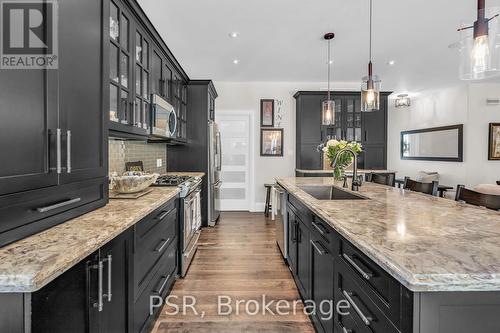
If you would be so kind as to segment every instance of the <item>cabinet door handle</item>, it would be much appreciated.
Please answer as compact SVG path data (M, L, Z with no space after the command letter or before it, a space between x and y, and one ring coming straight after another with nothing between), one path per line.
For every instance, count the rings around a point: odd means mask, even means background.
M310 242L315 249L320 255L324 255L328 253L323 247L320 242L311 240Z
M167 240L164 240L164 238L154 250L154 252L162 252L162 251L167 244L169 243L170 239L169 237Z
M364 134L364 141L367 141L367 132L365 129Z
M165 218L170 212L171 211L167 211L160 213L155 219L160 221L161 220Z
M347 327L342 326L342 332L345 333L351 333L354 332L350 329L345 328Z
M101 312L103 311L103 261L101 260L99 260L98 265L98 301L97 308L98 306L98 311Z
M154 293L157 294L162 294L170 277L170 274L161 278L163 279L159 281L162 283L159 283L160 287L155 290Z
M297 240L297 237L296 222L293 222L292 227L293 227L292 234L292 242L294 242L294 244Z
M81 201L81 198L75 198L66 201L60 202L56 204L51 205L37 208L36 210L40 213L43 213L56 209Z
M328 233L326 229L322 224L318 224L313 221L311 222L313 226L320 234L324 236L324 234L325 236L327 232Z
M373 277L373 273L364 271L360 266L356 264L354 260L348 255L345 253L343 253L343 257L353 266L355 270L359 272L366 280L369 280Z
M352 292L348 292L344 290L343 289L343 294L347 300L361 318L365 325L369 326L371 322L374 319L370 316L366 316L361 310L351 297L353 294Z
M71 173L71 168L72 170L71 163L71 130L67 130L67 169L67 173Z
M106 294L103 295L106 297L107 297L108 302L111 302L112 298L112 256L110 253L105 260L106 262L107 260L108 268L108 277L107 286L108 290Z
M61 130L62 129L58 128L56 130L56 164L56 170L57 174L61 174L61 168L62 170L61 163Z

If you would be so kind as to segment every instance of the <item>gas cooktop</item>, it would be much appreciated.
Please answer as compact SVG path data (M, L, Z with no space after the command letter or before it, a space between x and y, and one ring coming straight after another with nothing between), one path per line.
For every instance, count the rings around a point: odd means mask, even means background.
M178 186L191 179L193 177L187 176L169 175L165 175L163 176L159 176L154 185L157 186Z

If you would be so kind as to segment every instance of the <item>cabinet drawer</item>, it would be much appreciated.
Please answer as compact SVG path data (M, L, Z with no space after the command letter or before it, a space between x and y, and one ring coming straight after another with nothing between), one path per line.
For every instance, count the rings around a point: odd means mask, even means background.
M153 212L148 215L138 223L137 223L135 228L136 236L136 241L140 241L147 234L161 222L165 216L161 216L167 213L176 208L176 200L172 199L161 207L157 209Z
M142 237L136 232L136 250L134 256L134 262L135 280L140 293L142 289L142 286L148 283L151 277L151 273L156 263L159 259L166 251L169 245L176 239L177 233L177 210L175 208L169 211L161 210L154 219L145 221L145 224L150 224L152 220L156 222Z
M360 251L353 246L348 242L342 239L339 244L340 261L342 261L364 291L372 300L391 320L398 328L400 323L401 299L401 286L396 280Z
M288 196L288 200L289 204L288 207L292 209L292 210L308 228L309 226L310 228L312 219L312 214L309 209L299 202L299 200L289 194Z
M88 181L24 192L0 197L0 246L2 246L33 234L105 205L107 201L107 179L101 178Z
M147 329L161 309L161 307L154 308L153 313L150 312L150 301L152 296L158 296L164 299L169 292L176 278L177 258L177 238L168 247L155 268L152 278L143 292L138 298L134 305L133 332L142 332L147 331Z
M314 215L312 216L311 227L312 232L317 238L321 239L323 244L333 253L335 250L335 243L338 238L336 232L325 222L318 217Z
M345 304L350 304L349 308L342 310L349 313L356 322L361 332L386 333L395 333L399 332L392 322L384 314L377 306L357 282L358 279L352 274L344 262L338 260L335 276L335 296L336 302L343 300ZM337 313L336 319L342 316Z
M356 322L354 318L350 315L341 315L337 313L336 312L336 317L335 321L334 330L335 333L361 333L366 331L366 329L361 329Z

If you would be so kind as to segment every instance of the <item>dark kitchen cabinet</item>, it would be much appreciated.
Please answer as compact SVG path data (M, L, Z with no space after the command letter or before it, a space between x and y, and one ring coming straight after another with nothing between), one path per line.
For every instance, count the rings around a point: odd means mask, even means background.
M313 232L311 233L310 248L310 268L311 280L310 299L312 300L318 305L324 304L324 308L325 310L329 309L328 302L333 302L334 298L334 279L332 278L334 275L334 256L329 249L324 239L318 234ZM334 321L332 316L328 313L322 313L323 309L318 309L313 315L314 319L318 324L315 326L323 329L319 331L331 333L333 332L333 325Z
M0 148L6 157L0 167L0 246L7 244L104 205L107 201L107 149L106 125L103 114L103 65L101 60L103 45L101 36L103 29L101 0L80 1L70 0L59 3L59 70L3 70L0 82L0 95L2 102L0 117Z
M310 284L309 286L310 278L310 234L309 230L301 220L297 217L299 223L297 223L297 279L299 283L299 289L302 289L303 294L305 298L310 298Z
M128 259L131 253L133 236L132 230L128 230L76 265L40 290L26 296L27 306L31 308L31 332L103 332L128 332L129 322L128 304L130 300L129 287L129 270Z
M171 89L172 87L172 69L162 51L157 48L153 48L152 55L152 93L156 94L164 98L167 102L172 103L171 97L172 93Z
M368 169L386 169L387 147L386 139L387 135L387 99L389 92L381 93L381 107L379 111L371 113L361 113L360 92L333 92L332 99L336 102L335 111L336 125L328 126L323 126L321 122L321 104L326 98L326 92L300 91L295 94L296 102L296 158L296 169L316 170L323 168L323 153L317 152L316 147L330 139L356 141L363 144L364 152L360 154L357 167Z
M288 236L288 264L293 274L296 275L297 273L297 223L296 216L290 208L287 211L288 231L289 229Z
M185 90L185 97L187 101L185 140L186 144L172 145L167 146L167 154L169 157L167 161L167 169L170 171L200 171L205 173L204 179L202 185L201 205L202 213L202 226L207 226L208 208L208 191L209 183L207 180L209 172L208 159L209 161L208 132L208 123L212 120L210 117L215 114L215 100L218 96L212 81L208 80L194 80L189 82Z

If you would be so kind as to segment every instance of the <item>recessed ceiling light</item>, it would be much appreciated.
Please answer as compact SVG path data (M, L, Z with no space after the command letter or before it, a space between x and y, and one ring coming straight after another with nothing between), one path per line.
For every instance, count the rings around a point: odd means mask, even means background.
M329 60L329 64L333 64L333 60Z
M395 65L396 61L395 63L395 60L390 60L386 63L391 66Z
M228 35L232 38L237 38L239 35L239 33L237 32L232 32Z
M234 63L235 65L239 63L239 60L238 59L234 59L233 61L233 65Z

